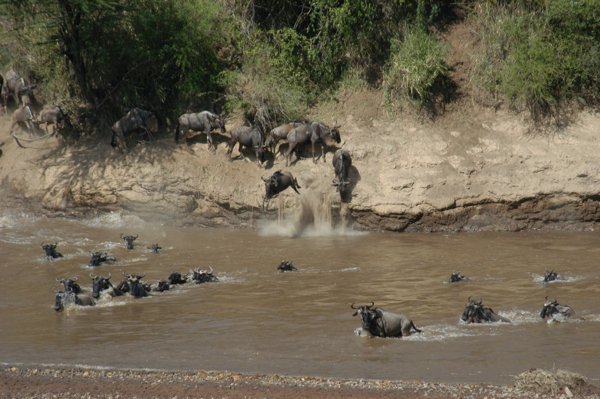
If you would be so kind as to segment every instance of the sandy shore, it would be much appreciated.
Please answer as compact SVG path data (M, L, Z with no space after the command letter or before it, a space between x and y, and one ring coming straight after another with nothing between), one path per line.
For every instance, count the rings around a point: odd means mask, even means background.
M579 377L567 372L569 376L567 380L557 374L540 371L531 371L518 376L515 385L459 384L448 384L408 381L345 379L257 374L244 374L232 372L200 371L195 372L76 368L64 367L43 367L33 368L5 365L0 370L0 398L113 398L233 398L281 398L285 399L310 398L489 398L600 398L600 388L588 384Z

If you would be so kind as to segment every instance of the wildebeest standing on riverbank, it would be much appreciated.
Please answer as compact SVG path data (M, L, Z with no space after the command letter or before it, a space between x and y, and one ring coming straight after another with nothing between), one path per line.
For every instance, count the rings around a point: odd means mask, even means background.
M312 156L313 162L316 162L314 147L316 143L321 143L321 156L325 162L325 145L329 144L332 140L339 144L341 141L339 130L339 126L329 127L323 123L319 122L313 122L311 123L303 124L290 131L287 137L289 146L286 152L286 166L288 166L291 159L291 153L300 145L310 142L311 144Z
M247 126L240 126L230 132L231 138L228 144L227 155L230 156L237 142L238 145L238 150L240 154L240 157L244 157L242 150L243 147L249 147L254 149L257 162L260 168L264 160L264 137L261 129L257 126L253 127Z
M216 150L211 134L214 129L220 129L221 133L226 133L225 125L222 116L213 113L209 111L203 111L198 113L186 113L181 115L178 119L175 131L175 139L176 143L179 143L179 135L181 130L184 143L187 142L188 135L190 130L203 133L207 135L207 139L208 149L212 151Z
M132 108L123 117L113 124L112 131L111 145L116 148L119 147L125 151L127 148L125 135L129 133L141 131L145 133L150 140L152 137L152 133L156 133L158 130L158 121L155 114L153 112L137 108Z

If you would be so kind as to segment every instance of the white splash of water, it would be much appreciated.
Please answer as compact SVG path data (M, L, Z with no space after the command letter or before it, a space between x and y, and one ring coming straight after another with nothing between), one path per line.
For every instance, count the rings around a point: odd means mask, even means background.
M147 223L139 217L134 215L125 214L120 211L118 212L113 212L107 213L88 219L83 219L81 222L85 225L92 227L115 228L120 228L124 227L131 228L143 228Z

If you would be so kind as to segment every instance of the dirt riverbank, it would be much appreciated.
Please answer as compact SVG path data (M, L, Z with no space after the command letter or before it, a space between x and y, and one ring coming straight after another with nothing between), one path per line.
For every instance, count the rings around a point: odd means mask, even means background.
M269 398L294 399L303 398L322 398L326 399L341 398L471 398L600 398L600 389L586 383L575 375L563 372L550 373L538 370L525 373L517 377L515 385L509 386L478 384L442 384L411 381L369 380L349 380L311 377L250 374L200 371L194 372L156 371L44 367L33 368L3 366L0 370L0 398L55 398L59 399L74 398L228 398L232 399ZM540 387L539 381L547 381Z

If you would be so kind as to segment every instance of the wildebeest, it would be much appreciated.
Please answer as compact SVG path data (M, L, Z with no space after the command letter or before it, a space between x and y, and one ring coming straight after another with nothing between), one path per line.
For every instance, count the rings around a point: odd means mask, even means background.
M114 256L110 255L105 252L95 252L91 253L91 258L88 264L88 266L93 267L99 266L103 263L111 263L116 262L116 258Z
M55 303L53 307L55 311L62 311L65 306L73 305L84 306L95 306L95 301L91 298L89 296L79 295L72 291L66 292L58 291L55 296Z
M143 284L141 281L146 275L125 274L127 280L129 285L129 293L136 298L146 297L148 295L148 291L150 291L150 287Z
M110 272L107 276L95 275L92 273L90 273L90 277L92 280L92 298L99 298L102 291L109 290L111 295L119 295L119 292L115 291L115 290L110 280L112 276Z
M308 122L290 122L279 126L271 130L267 136L265 143L265 147L270 148L271 152L276 155L277 154L276 149L278 143L282 140L287 140L287 136L291 130Z
M559 304L557 300L551 301L548 300L548 297L545 297L545 302L542 309L540 313L541 318L547 321L564 321L574 316L575 314L574 310L568 305L563 305Z
M56 130L64 128L65 124L69 123L67 115L63 111L60 106L55 106L48 108L44 108L40 113L37 119L36 124L45 124L45 130L48 134L48 126L52 124L53 130L52 134L56 133Z
M21 76L11 68L4 76L1 92L4 108L6 113L8 102L8 98L12 95L14 100L15 106L26 105L26 103L23 99L25 95L30 101L33 97L32 90L35 86L31 85L29 81Z
M264 137L261 129L257 126L253 127L247 126L240 126L230 132L231 138L228 144L227 155L230 156L237 142L238 145L238 150L240 154L240 157L243 157L242 148L247 147L254 149L257 162L260 167L264 161Z
M298 126L289 132L287 138L289 146L286 152L286 166L288 166L291 158L291 154L296 148L296 147L305 143L311 142L312 158L316 164L316 161L314 147L317 142L321 144L322 153L320 154L325 162L325 145L332 140L339 144L341 141L339 130L339 126L335 126L331 128L320 122L313 122Z
M349 198L348 186L352 183L348 178L349 172L352 165L352 161L350 153L344 149L338 149L335 153L332 160L333 165L336 178L334 181L334 185L337 186L337 189L340 195L341 202L347 202Z
M158 254L161 248L158 243L154 243L156 244L152 244L146 248L150 250L151 250L152 253L154 253Z
M131 251L134 247L134 242L138 237L137 233L135 236L131 235L126 235L124 236L121 232L120 238L124 240L126 244L126 248Z
M64 292L73 292L77 294L81 294L82 290L80 286L76 281L78 280L77 276L72 278L57 278L56 281L61 284L63 284L64 290Z
M11 119L11 125L9 129L9 133L12 133L14 128L18 126L27 131L33 134L37 132L35 124L35 118L34 114L29 105L23 105L16 109L13 113ZM23 147L16 137L13 136L20 147Z
M265 195L263 198L263 209L266 209L270 200L275 197L281 192L290 187L297 193L299 194L300 187L297 181L290 172L283 172L280 170L273 173L270 178L261 177L265 184Z
M179 284L183 284L187 283L187 277L178 272L174 272L169 275L169 276L167 280L172 285Z
M213 113L209 111L203 111L198 113L186 113L181 115L178 119L175 131L175 142L179 144L179 135L181 130L184 143L187 142L188 135L190 130L203 133L207 135L207 142L209 150L216 150L211 134L214 129L220 129L221 133L226 133L225 125L222 116Z
M559 280L562 280L562 276L553 271L547 271L547 269L544 273L544 275L543 282L546 283Z
M136 107L129 110L123 117L113 124L112 131L111 145L116 148L119 147L125 151L127 148L125 135L129 133L141 131L147 135L149 139L152 139L152 133L156 133L158 130L158 121L156 116L153 112L141 109Z
M51 243L46 244L42 243L41 246L45 253L45 256L49 259L54 259L64 257L61 253L56 250L58 244L57 243L49 244Z
M481 300L478 302L473 299L470 296L467 303L461 316L461 320L464 322L469 323L496 322L510 322L510 320L506 318L495 313L492 308L483 305Z
M422 330L418 329L410 319L403 315L386 311L378 307L374 307L373 301L370 305L364 305L356 307L351 303L351 308L355 310L354 316L360 315L362 319L362 328L372 336L379 337L399 337L408 336L413 332L422 332Z
M297 269L294 265L292 261L287 260L283 260L277 267L277 271L278 269L281 273L282 272L296 271Z
M468 279L467 278L461 274L457 272L450 274L449 281L451 283L463 281Z
M153 288L152 286L152 291L160 292L164 292L165 291L170 290L170 285L168 281L164 280L160 280L159 282L158 280L156 284Z
M210 282L217 282L218 278L214 275L212 266L210 270L206 270L199 268L191 269L191 279L197 284L205 283Z

